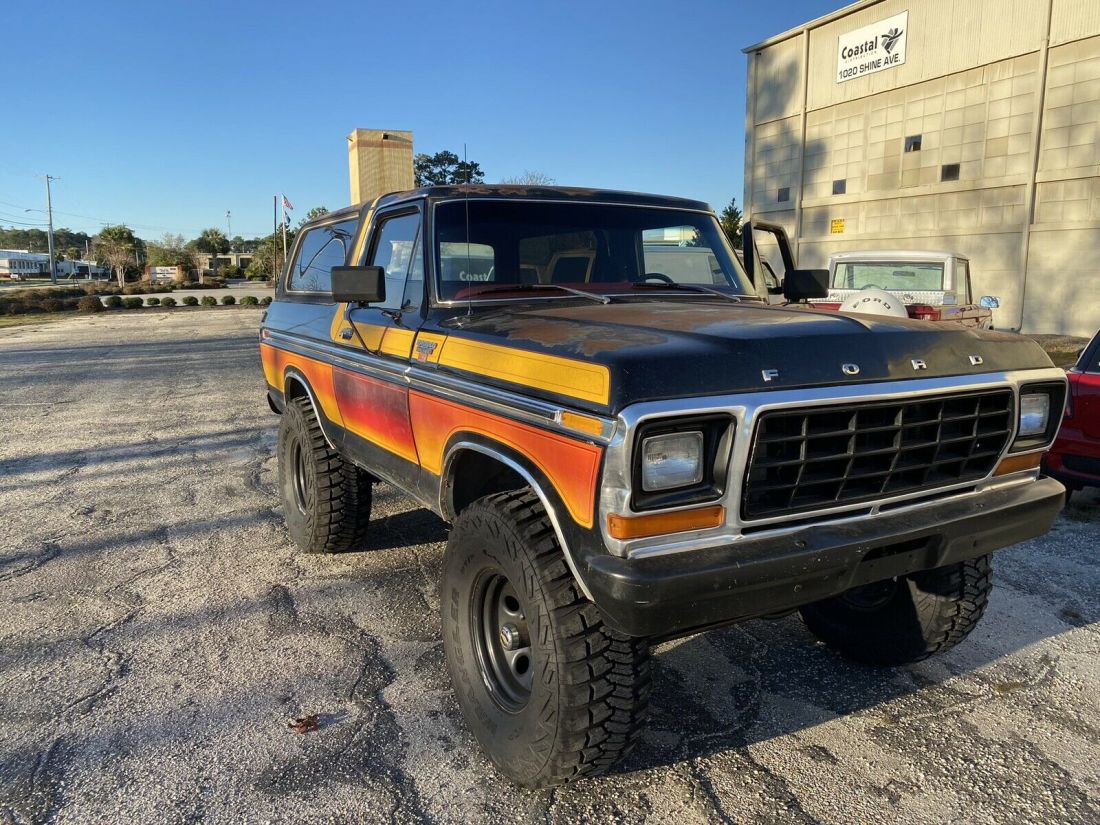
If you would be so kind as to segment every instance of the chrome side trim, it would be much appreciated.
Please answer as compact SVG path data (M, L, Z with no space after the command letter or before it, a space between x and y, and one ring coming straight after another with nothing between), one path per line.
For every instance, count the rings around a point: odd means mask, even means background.
M542 488L528 471L516 462L498 452L480 444L466 441L459 441L452 445L444 459L440 482L439 503L439 511L445 520L453 522L455 515L453 507L453 486L451 474L451 465L456 455L463 450L471 450L488 456L503 463L522 477L531 487L539 498L548 516L565 559L566 563L583 594L589 601L594 601L591 592L580 575L562 531L558 516Z
M1064 370L1052 368L871 383L853 386L761 391L732 395L672 400L637 404L623 410L616 432L606 452L599 506L600 529L609 552L627 557L675 552L733 543L741 538L743 529L752 527L754 536L766 533L758 528L773 526L780 533L791 517L781 516L742 521L740 513L743 479L758 415L769 410L914 398L954 392L962 393L990 389L1011 389L1018 409L1020 385L1040 381L1066 381ZM716 528L628 541L616 540L608 534L607 521L609 514L634 514L630 504L634 435L640 423L656 418L674 418L722 411L735 417L735 434L724 496L718 501L726 508L726 523ZM881 507L927 497L929 489L860 503L848 504L797 514L798 521L803 524L812 519L873 518ZM992 472L983 479L935 488L930 492L946 495L971 488L985 489L994 479ZM1010 451L1018 424L1017 420L1000 458ZM1043 451L1042 447L1012 455ZM857 516L855 511L871 511Z
M336 452L336 447L325 427L326 418L323 414L317 401L312 388L304 375L292 367L286 370L284 378L284 400L286 396L286 384L293 381L301 385L305 391L326 441L332 450Z
M494 387L483 385L461 376L427 369L411 363L389 361L366 352L360 353L312 339L282 332L272 331L265 343L276 344L287 350L307 357L318 358L329 364L360 374L405 385L412 389L452 400L488 412L519 420L584 441L607 444L616 425L615 419L595 414L587 410L575 410L580 414L601 420L603 434L599 436L575 430L561 424L560 413L567 408Z

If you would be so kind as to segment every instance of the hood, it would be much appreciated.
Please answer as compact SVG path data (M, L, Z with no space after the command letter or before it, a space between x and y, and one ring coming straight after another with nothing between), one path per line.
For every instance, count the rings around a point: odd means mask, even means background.
M971 330L957 325L879 316L845 314L808 308L708 302L693 299L625 302L604 305L542 302L518 305L450 318L440 325L450 335L604 365L611 375L610 405L596 408L616 412L631 403L681 397L961 375L1052 366L1039 344L1015 333ZM857 365L858 374L846 374L842 365ZM924 362L924 368L916 369L912 361ZM982 359L979 365L972 364L971 356Z

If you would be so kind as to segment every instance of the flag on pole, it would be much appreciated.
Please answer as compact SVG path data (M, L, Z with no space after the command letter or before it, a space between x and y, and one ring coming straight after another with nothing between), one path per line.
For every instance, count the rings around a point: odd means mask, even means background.
M282 196L282 204L285 209L293 210L294 208L290 201L288 199L284 193Z
M283 216L284 227L289 227L291 220L291 216L284 211Z

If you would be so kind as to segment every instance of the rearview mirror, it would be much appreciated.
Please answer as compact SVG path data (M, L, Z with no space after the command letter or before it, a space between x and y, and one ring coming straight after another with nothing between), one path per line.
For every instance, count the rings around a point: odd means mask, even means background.
M995 309L999 308L1000 304L999 298L995 296L991 296L987 295L980 298L979 304L981 308L988 309Z
M790 301L797 301L827 297L829 290L829 269L792 269L786 273L783 284L783 294Z
M332 293L335 301L341 303L377 303L385 300L385 271L383 267L373 266L340 266L332 267L331 272Z

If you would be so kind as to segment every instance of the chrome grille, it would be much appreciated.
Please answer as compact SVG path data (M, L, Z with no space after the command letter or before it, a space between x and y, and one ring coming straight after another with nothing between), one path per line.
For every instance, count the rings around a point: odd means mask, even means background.
M884 498L981 479L993 469L1012 432L1014 404L1012 390L1002 389L886 401L769 411L760 415L744 480L741 506L743 519L749 520L809 511Z

